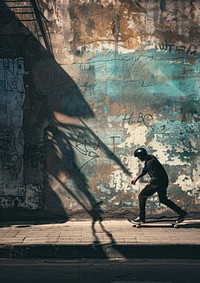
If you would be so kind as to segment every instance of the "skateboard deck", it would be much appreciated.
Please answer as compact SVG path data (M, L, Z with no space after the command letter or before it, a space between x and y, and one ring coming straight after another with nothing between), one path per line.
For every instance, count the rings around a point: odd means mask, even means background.
M140 228L144 226L149 227L158 226L160 224L169 224L174 228L179 228L179 224L180 224L184 221L178 222L177 223L176 219L148 219L144 222L146 223L140 222L131 222L131 219L126 219L133 224L133 227Z

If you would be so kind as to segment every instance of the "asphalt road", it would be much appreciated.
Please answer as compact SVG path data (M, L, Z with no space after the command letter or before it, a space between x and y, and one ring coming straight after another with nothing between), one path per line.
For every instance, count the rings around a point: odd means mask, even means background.
M58 283L62 282L69 283L145 283L195 283L200 282L200 260L161 260L157 259L139 260L116 260L112 261L106 260L72 260L74 261L58 260L20 259L0 259L0 283L24 283Z

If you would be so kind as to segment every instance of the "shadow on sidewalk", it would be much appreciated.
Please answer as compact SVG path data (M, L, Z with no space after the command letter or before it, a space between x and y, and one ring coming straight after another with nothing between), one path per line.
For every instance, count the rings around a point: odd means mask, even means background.
M191 219L191 223L184 223L184 222L180 224L180 229L190 229L195 228L196 229L200 229L200 219L199 222L192 222L192 221Z

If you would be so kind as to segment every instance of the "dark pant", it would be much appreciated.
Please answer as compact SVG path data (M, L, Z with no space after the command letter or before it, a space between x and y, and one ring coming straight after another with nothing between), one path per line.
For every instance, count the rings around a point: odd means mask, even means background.
M178 214L182 213L184 211L173 202L169 199L167 197L167 185L155 185L150 183L149 185L148 183L140 193L138 197L139 199L139 203L140 213L139 215L141 219L145 219L145 210L146 202L147 198L151 196L155 193L157 192L158 193L159 201L163 204L170 208Z

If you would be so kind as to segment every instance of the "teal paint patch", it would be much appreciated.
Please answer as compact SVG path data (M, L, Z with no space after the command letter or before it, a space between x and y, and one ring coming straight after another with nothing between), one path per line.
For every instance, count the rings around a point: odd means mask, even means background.
M199 95L199 84L197 83L200 70L199 58L196 55L192 65L190 62L191 58L186 53L157 51L155 48L151 50L143 51L140 53L132 53L124 54L111 51L106 55L102 55L101 53L97 53L95 57L91 57L89 61L85 65L91 66L91 76L96 81L93 85L93 93L97 100L100 100L102 96L108 96L111 101L119 102L129 101L132 96L148 97L156 94L157 95L163 98L177 98L183 95L192 99L198 99ZM81 66L83 70L80 69L80 74L89 68L83 68L83 62ZM75 64L77 67L81 65Z
M173 145L177 147L185 146L187 149L192 151L193 149L191 145L192 140L194 144L198 144L199 139L200 135L200 122L186 123L188 122L175 121L167 119L162 121L155 123L152 131L148 133L148 138L149 138L153 139L156 135L158 142L162 141L162 143L170 145Z
M133 149L140 137L134 137L135 132L140 134L140 127L141 125L141 132L147 135L141 139L149 150L153 153L157 150L157 143L161 144L161 149L166 155L166 161L179 162L178 173L169 170L169 177L172 182L172 188L179 186L175 183L181 174L191 179L192 179L194 174L192 170L197 167L197 156L200 132L199 79L200 67L198 53L191 61L191 57L186 53L159 51L155 49L138 53L118 54L111 50L106 56L98 52L94 58L91 53L91 58L87 63L75 66L79 69L80 78L84 78L83 82L84 96L88 97L97 111L95 112L98 117L98 134L104 137L104 142L108 145L115 154L121 158L132 155ZM97 186L96 190L99 194L104 196L108 203L114 203L119 206L132 206L136 205L132 201L122 202L124 192L122 188L127 184L127 180L121 181L122 177L117 185L108 190L103 186ZM186 173L181 173L185 163L191 164L191 171ZM160 202L150 202L151 209L156 211ZM129 141L126 147L126 139L133 134L133 142ZM110 116L109 113L113 103L116 108ZM109 157L102 161L110 165ZM120 139L112 139L113 136L120 136ZM98 183L105 182L99 178ZM133 125L133 133L129 131ZM144 119L144 117L149 118L150 122ZM143 127L146 126L147 132ZM129 121L127 117L131 117Z
M99 192L110 195L111 194L111 190L108 189L101 184L97 186L97 191L101 191Z
M129 206L138 207L138 203L134 202L122 202L122 205L125 206Z

